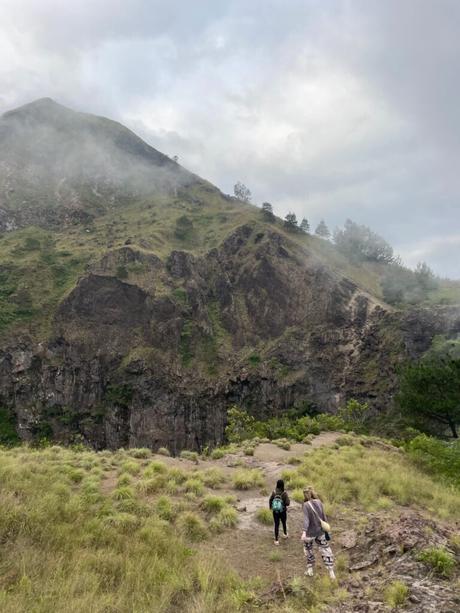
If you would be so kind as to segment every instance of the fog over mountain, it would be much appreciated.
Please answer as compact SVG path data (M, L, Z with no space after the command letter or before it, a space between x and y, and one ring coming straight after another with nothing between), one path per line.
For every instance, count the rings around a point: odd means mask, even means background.
M426 259L438 274L460 278L459 182L460 128L458 97L460 4L454 0L362 1L337 0L325 3L306 1L277 2L207 1L194 3L135 0L129 3L84 0L62 6L51 0L3 1L0 28L0 113L46 95L70 107L115 118L139 134L158 150L178 157L184 166L230 192L238 179L250 186L255 202L270 201L280 216L291 210L315 223L323 216L332 228L349 218L372 227L390 241L409 266Z

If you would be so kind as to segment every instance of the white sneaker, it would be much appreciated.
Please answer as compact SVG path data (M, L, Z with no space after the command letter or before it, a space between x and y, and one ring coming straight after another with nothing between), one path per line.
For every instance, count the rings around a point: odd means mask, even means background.
M283 534L283 538L286 539L288 538L289 534L287 533L285 534Z
M336 576L334 571L331 567L330 569L328 569L330 579L332 580L336 580Z
M304 574L307 576L312 576L314 575L314 571L313 567L309 566L308 566Z
M279 545L279 541L277 540L275 540L274 543L274 545Z

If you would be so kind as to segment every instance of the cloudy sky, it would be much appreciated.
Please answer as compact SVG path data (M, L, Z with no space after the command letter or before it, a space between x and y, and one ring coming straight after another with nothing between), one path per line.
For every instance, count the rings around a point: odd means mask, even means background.
M280 216L291 210L315 224L323 217L333 229L348 217L372 227L390 241L409 266L425 259L439 274L460 279L460 1L454 0L132 0L2 0L0 26L0 112L46 95L73 108L108 116L129 126L162 152L179 156L181 163L230 193L237 179L249 185L255 202L270 201Z

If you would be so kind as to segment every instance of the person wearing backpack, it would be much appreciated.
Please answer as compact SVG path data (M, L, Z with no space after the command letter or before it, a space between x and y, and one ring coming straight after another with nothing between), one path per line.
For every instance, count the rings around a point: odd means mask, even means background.
M328 572L331 579L335 580L336 578L334 571L334 560L332 551L329 545L330 536L329 535L330 527L327 520L322 503L312 486L308 486L303 492L304 496L303 511L304 520L303 523L303 530L301 538L304 544L304 553L307 560L306 575L313 576L314 572L315 557L313 548L315 542L319 548L323 562Z
M279 527L281 521L283 528L283 537L288 539L287 522L287 508L290 504L290 499L284 487L284 481L280 479L276 483L276 488L272 493L269 500L269 508L273 511L274 527L274 531L275 537L274 544L279 546Z

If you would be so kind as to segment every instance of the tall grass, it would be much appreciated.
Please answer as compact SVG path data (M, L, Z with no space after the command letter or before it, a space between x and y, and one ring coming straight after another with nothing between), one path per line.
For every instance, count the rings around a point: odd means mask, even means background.
M394 504L419 506L442 518L459 518L460 493L453 488L441 483L417 469L403 452L396 450L392 451L356 444L335 449L327 448L320 448L307 455L297 470L285 470L282 475L288 487L297 487L306 483L314 485L323 499L330 503L344 504L354 507L360 506L369 511L388 507Z
M201 519L190 512L180 514L176 525L170 523L176 511L168 497L162 496L152 505L143 504L137 489L125 483L116 485L112 491L101 486L102 466L111 458L90 452L80 453L66 449L54 448L42 450L16 448L9 450L0 450L0 541L3 547L0 562L0 610L10 613L46 613L50 611L76 613L87 610L93 613L144 611L169 612L173 610L230 612L237 611L248 596L242 583L230 570L209 554L204 558L193 554L179 532L189 541L206 536L206 528ZM219 518L223 525L231 525L235 520L232 508ZM121 453L114 458L116 467L131 461ZM101 468L100 474L92 472L94 468ZM129 473L137 470L130 463Z

